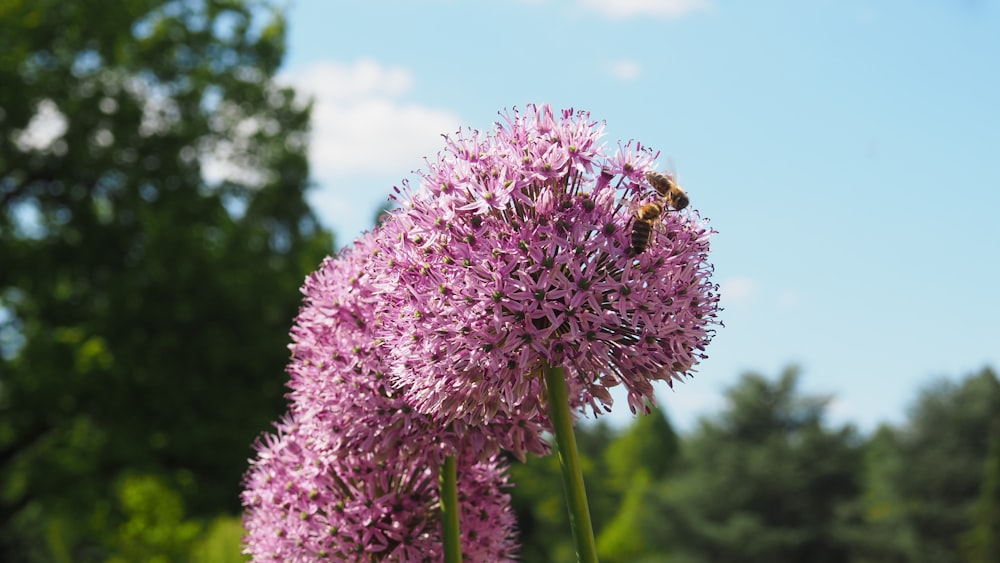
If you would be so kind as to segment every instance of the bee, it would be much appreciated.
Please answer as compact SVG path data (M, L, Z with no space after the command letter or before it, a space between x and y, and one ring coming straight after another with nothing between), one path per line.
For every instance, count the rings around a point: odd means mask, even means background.
M641 253L647 248L652 236L653 227L668 207L678 211L684 209L689 203L686 193L676 182L671 175L666 175L653 171L647 171L646 177L659 196L658 200L640 206L635 215L631 233L631 248L633 256Z
M678 211L684 209L690 203L685 191L677 184L672 175L666 175L653 171L646 171L646 178L660 196L669 206Z
M655 201L643 205L638 209L634 218L631 234L631 247L634 255L640 254L646 249L651 238L654 223L658 220L664 210L661 201Z

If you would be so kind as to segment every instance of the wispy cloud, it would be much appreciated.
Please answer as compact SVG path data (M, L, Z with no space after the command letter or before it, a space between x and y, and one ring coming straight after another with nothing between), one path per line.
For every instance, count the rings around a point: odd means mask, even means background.
M720 293L722 301L724 305L735 305L744 304L750 301L757 291L756 285L750 278L744 277L736 277L725 280L720 283Z
M749 277L738 276L726 279L720 282L720 293L723 306L736 306L747 305L755 301L767 304L767 306L777 306L787 309L793 309L803 304L804 296L800 291L793 289L786 289L775 291L768 287L760 287L758 283Z
M798 291L792 290L786 290L781 292L778 299L781 306L788 307L795 307L802 303L802 295Z
M313 101L309 155L311 174L321 188L309 192L309 201L327 226L335 230L340 244L348 243L361 231L371 228L376 209L384 204L392 186L424 163L423 157L433 157L442 147L441 134L456 132L461 124L458 114L450 110L425 106L408 100L416 84L415 75L408 69L390 66L372 59L362 59L352 62L328 60L296 68L279 75L278 80L295 88L299 93Z
M623 81L630 81L638 78L641 73L641 67L637 61L627 59L623 59L609 62L607 67L612 76Z
M580 0L582 5L587 8L609 17L621 19L644 16L648 16L668 18L678 18L695 12L713 9L713 2L709 0Z
M433 155L441 145L440 134L456 131L461 123L458 116L451 111L423 106L405 101L415 82L411 72L403 68L389 67L370 59L364 59L351 63L329 61L321 62L285 73L279 78L314 100L310 160L314 176L321 180L345 174L383 173L388 169L400 167L412 168L420 163L422 157Z

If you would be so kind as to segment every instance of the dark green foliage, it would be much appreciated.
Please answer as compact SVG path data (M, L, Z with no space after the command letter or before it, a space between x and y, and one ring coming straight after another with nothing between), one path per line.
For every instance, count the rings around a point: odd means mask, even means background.
M854 561L859 563L866 562L907 562L907 546L912 543L905 515L905 504L895 483L895 477L901 469L902 459L897 455L898 443L894 429L882 425L866 444L863 465L860 475L863 491L843 512L842 516L855 524L845 531L844 537L851 546Z
M598 539L601 561L633 561L628 557L621 559L609 555L621 555L617 549L623 541L629 545L629 555L650 552L638 541L637 530L632 527L646 505L632 499L645 497L652 478L664 478L676 460L678 444L677 437L662 411L654 408L651 413L640 418L621 435L615 434L604 421L577 425L576 431L593 523L597 531L606 530ZM558 457L554 454L544 458L529 457L527 464L515 464L512 469L514 486L513 503L518 516L524 561L551 562L576 562L560 475Z
M524 561L550 561L556 563L572 563L576 560L557 454L553 454L542 458L530 456L525 464L514 463L511 468L512 484L512 506L517 516L522 557ZM585 468L592 465L590 458L581 452L581 462ZM588 499L592 488L588 480L589 474L585 469L584 478L587 485ZM578 440L581 433L578 428Z
M608 505L602 508L610 517L600 529L598 544L601 560L610 563L618 561L632 561L655 555L657 550L655 537L658 533L653 503L649 502L657 483L667 478L679 460L679 440L662 410L655 408L649 413L641 416L620 436L609 442L603 456L608 470L601 483L608 498Z
M133 0L11 1L0 7L0 354L0 560L50 560L63 554L73 561L103 560L122 540L117 526L131 515L116 501L124 477L141 474L176 494L188 517L238 511L240 480L253 439L283 410L287 333L301 298L297 287L332 247L332 239L318 225L304 198L308 175L305 147L309 111L293 104L294 93L271 82L283 55L283 20L263 4L231 0L175 1ZM39 123L60 128L64 131L54 139L29 138ZM211 154L226 156L222 165Z
M560 471L558 455L554 453L542 458L530 456L525 464L514 462L511 471L513 485L512 503L517 516L523 561L541 561L557 563L571 563L577 560L567 512L567 506ZM576 436L594 529L599 529L612 517L620 499L620 494L606 484L607 469L603 455L608 443L615 437L607 423L601 422L577 425Z
M980 493L973 510L973 528L962 537L962 544L964 560L970 563L984 563L1000 561L1000 409L993 412L989 428L989 444Z
M889 477L903 505L902 515L906 528L903 544L909 561L943 563L960 561L962 537L978 524L973 517L976 503L988 489L983 479L986 472L992 424L1000 410L1000 383L993 372L987 369L957 384L943 382L925 390L909 418L909 422L896 433L894 470Z
M674 477L662 483L653 502L661 551L673 553L678 561L848 561L847 547L837 532L837 511L859 492L857 477L861 456L860 442L850 428L829 429L822 423L826 399L798 396L795 391L798 377L791 369L773 384L756 375L745 376L739 385L728 392L729 406L717 420L703 422L699 430L685 444L683 466Z
M679 454L679 441L677 436L662 410L654 407L649 414L639 415L627 431L610 443L604 453L605 461L609 471L609 478L618 490L623 491L642 473L649 479L658 480L664 478L676 462Z

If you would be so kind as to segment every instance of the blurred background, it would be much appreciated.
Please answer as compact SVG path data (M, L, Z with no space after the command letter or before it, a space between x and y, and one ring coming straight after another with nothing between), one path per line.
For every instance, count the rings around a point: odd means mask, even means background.
M586 110L605 123L608 148L633 138L661 152L661 169L675 171L696 209L717 228L712 257L721 286L724 323L694 379L659 392L661 410L635 421L626 406L579 429L603 561L1000 561L1000 384L993 369L1000 359L1000 302L990 281L1000 275L1000 165L1000 5L990 0L869 1L543 0L337 2L240 0L0 0L0 561L239 561L239 490L253 441L283 412L288 336L306 274L373 224L391 190L442 149L441 133L490 128L500 112L537 102ZM513 494L527 561L573 561L555 457L515 466Z

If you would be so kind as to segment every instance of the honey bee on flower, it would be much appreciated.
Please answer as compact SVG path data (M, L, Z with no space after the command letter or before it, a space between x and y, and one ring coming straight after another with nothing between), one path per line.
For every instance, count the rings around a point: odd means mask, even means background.
M657 222L668 209L679 211L688 206L689 201L685 191L678 185L672 175L666 175L650 170L644 175L659 195L658 199L640 206L636 212L633 222L630 238L631 244L630 248L633 255L641 254L647 247L652 237L653 229Z

